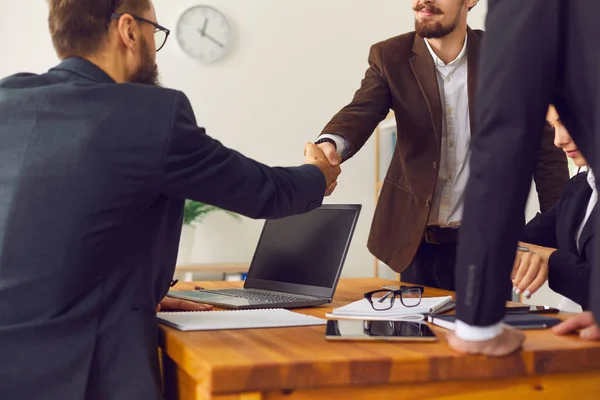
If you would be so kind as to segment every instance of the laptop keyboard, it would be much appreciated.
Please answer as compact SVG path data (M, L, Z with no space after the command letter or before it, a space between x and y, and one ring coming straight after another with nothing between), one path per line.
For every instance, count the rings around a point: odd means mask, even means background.
M260 301L268 303L285 303L302 301L306 301L311 299L304 297L299 297L291 295L279 294L256 291L254 291L247 289L225 289L221 290L211 290L211 293L216 293L251 300Z

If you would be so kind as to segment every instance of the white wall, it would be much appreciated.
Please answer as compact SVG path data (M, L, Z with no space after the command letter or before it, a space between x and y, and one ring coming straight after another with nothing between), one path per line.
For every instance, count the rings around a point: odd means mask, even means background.
M214 5L225 13L233 26L235 44L232 52L216 65L204 66L187 57L179 48L173 36L158 56L163 85L183 90L190 97L200 124L225 144L270 165L295 165L301 162L304 142L314 139L332 115L350 100L360 81L367 66L366 61L370 44L413 29L413 18L409 0L154 0L159 22L174 31L177 18L187 7L202 3ZM0 64L0 77L19 71L42 72L57 63L47 31L47 9L45 1L24 1L0 0L0 45L5 56ZM362 203L363 210L344 272L345 276L371 276L373 269L373 259L365 248L374 206L374 148L371 140L354 159L346 164L336 192L327 202L334 203ZM193 259L200 262L250 260L262 225L260 221L237 222L222 213L208 217L197 231ZM483 28L487 2L483 0L469 15L471 27Z
M300 1L278 0L214 0L205 2L218 7L229 16L235 31L235 44L232 53L215 66L201 66L182 53L173 40L160 56L159 61L165 84L185 91L192 100L198 119L211 134L230 146L271 165L289 165L301 162L304 142L315 138L334 113L350 100L364 74L369 47L376 42L413 29L413 15L408 1L388 0L304 0ZM335 194L325 201L331 203L363 203L363 210L344 271L344 276L370 276L373 272L373 258L365 248L374 208L374 147L371 140L354 159L345 165ZM200 261L243 261L251 258L262 223L254 221L235 222L222 214L214 214L197 231L194 259ZM179 15L186 7L198 3L190 0L156 1L156 7L160 23L173 28ZM478 28L483 27L486 5L483 1L470 15L471 25Z

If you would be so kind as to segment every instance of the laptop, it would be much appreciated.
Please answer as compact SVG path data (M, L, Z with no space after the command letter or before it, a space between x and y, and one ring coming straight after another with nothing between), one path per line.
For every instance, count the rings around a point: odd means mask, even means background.
M177 291L170 292L168 296L209 304L228 309L283 308L307 307L330 303L334 295L361 209L361 205L324 205L319 208L304 214L279 219L267 220L264 225L243 288L211 290Z

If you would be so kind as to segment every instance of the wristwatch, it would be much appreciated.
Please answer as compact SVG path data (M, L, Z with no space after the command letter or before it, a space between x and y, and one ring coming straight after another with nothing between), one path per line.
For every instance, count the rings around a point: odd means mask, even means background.
M333 144L333 145L337 152L337 146L336 142L332 139L328 138L321 138L315 142L316 145L327 142Z

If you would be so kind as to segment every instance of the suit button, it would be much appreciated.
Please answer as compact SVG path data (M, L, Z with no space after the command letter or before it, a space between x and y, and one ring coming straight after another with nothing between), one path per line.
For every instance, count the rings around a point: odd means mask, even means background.
M431 207L431 202L430 200L426 200L425 203L426 207L429 208Z
M433 168L437 170L438 168L438 163L437 162L433 162Z

